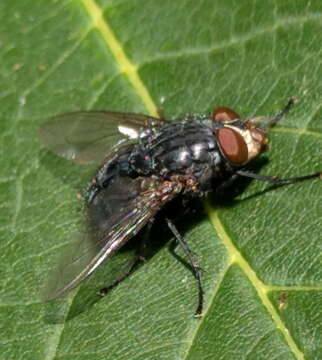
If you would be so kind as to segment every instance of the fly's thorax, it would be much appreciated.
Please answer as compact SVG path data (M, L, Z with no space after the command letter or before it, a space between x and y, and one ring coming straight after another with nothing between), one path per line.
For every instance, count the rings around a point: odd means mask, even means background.
M163 126L154 136L143 138L131 155L129 160L133 169L143 175L156 174L164 177L168 177L174 174L191 174L198 173L206 169L204 167L211 168L220 163L220 155L218 147L211 128L202 121L183 121Z

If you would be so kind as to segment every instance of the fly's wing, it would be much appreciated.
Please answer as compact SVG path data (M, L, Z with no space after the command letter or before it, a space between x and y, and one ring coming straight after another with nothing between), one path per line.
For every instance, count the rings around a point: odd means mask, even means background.
M141 178L133 179L126 177L115 176L108 187L98 193L89 206L87 220L87 231L83 233L78 244L74 245L64 258L45 291L44 300L50 300L62 296L90 275L100 264L114 253L141 229L150 219L154 217L161 207L176 196L181 191L180 184L169 182L157 182L151 178Z
M162 120L149 116L139 114L135 114L114 112L75 112L59 115L51 118L40 126L39 134L42 142L52 151L60 156L78 163L93 163L100 164L111 149L115 145L123 139L137 139L141 132L149 128L159 126L163 124Z

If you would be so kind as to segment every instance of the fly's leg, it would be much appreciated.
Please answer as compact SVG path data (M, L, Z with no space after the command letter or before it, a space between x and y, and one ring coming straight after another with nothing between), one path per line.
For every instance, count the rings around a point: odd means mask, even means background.
M233 184L239 176L238 174L234 174L228 179L224 182L219 185L215 190L218 195L219 195L233 185Z
M238 188L232 188L232 186L236 181L236 180L240 178L240 175L236 174L234 174L226 180L215 188L215 199L220 203L224 203L228 201L231 201L237 194ZM228 189L230 189L233 191L228 191Z
M303 181L311 179L318 178L322 179L322 172L319 172L303 176L287 178L280 178L276 176L270 176L253 173L249 171L239 170L236 173L241 176L255 179L261 181L268 182L274 185L278 185L289 184ZM272 127L277 123L288 113L290 109L296 102L296 98L290 98L288 102L284 107L277 115L264 125L264 127Z
M175 226L169 218L165 219L169 228L175 237L177 241L183 250L189 261L194 275L197 281L198 287L198 305L194 315L197 317L201 316L202 314L204 299L204 292L202 287L201 276L201 270L199 266L198 267L197 262L193 255L192 251L189 249L188 245L180 234Z
M151 228L153 221L152 221L148 223L147 228L140 244L139 248L136 253L135 257L129 262L124 271L112 284L107 287L103 288L98 291L98 295L103 296L104 296L124 280L131 275L137 266L141 263L145 261L145 252L147 243L150 233Z
M295 98L291 97L288 101L288 102L281 111L278 112L272 119L267 122L264 126L268 128L273 126L280 121L281 121L284 116L288 113L291 108L297 101Z
M298 177L285 178L281 178L274 176L270 176L253 173L248 171L239 170L238 169L237 174L241 176L255 179L261 181L268 182L274 185L278 185L289 184L303 181L311 179L318 178L322 179L322 174L321 172L307 175Z

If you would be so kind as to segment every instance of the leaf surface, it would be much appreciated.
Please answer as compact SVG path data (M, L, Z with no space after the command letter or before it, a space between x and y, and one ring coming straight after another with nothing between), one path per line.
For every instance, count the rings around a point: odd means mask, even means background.
M102 267L92 279L64 299L48 304L40 303L39 292L55 262L77 231L83 208L76 195L86 183L94 170L77 166L50 153L40 145L37 135L40 124L51 116L65 112L93 109L142 113L155 115L160 108L167 118L175 118L185 113L206 112L217 106L229 106L245 117L275 114L291 95L301 100L283 122L271 133L271 148L266 161L255 169L261 173L286 177L316 172L322 169L322 84L321 79L322 1L243 1L205 0L201 1L105 0L42 0L34 1L20 0L13 3L4 0L0 4L0 132L1 142L0 206L1 266L0 289L1 359L97 359L125 360L172 359L322 359L322 238L322 183L317 180L267 191L268 184L256 182L236 184L241 193L233 201L216 202L211 196L194 221L179 222L179 228L198 257L203 270L206 304L204 316L199 320L192 317L197 301L195 281L186 266L174 256L171 243L163 244L151 258L105 298L95 301L95 292L109 276L111 267L123 267L131 252L122 252L109 267ZM156 247L170 237L161 222L150 237ZM176 248L175 253L182 260L183 254Z

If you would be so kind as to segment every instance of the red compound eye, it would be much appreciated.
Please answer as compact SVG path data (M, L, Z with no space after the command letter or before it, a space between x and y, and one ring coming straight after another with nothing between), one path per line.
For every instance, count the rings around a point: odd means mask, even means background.
M240 117L237 113L230 109L226 107L219 107L215 109L214 109L212 113L212 119L216 122L220 122L227 123L233 121L237 119L240 119Z
M217 138L221 148L224 154L230 162L236 164L240 165L244 163L248 160L248 148L246 143L242 135L230 128L224 127L217 130Z

